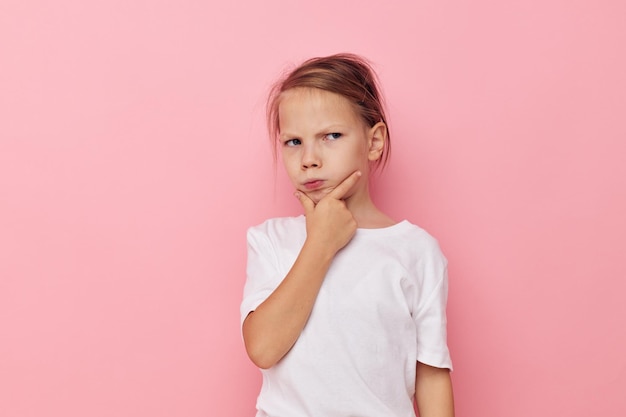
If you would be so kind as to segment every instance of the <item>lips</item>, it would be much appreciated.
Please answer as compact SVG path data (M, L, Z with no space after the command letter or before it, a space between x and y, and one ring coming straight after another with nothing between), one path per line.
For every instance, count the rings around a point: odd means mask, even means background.
M313 179L304 183L303 186L308 190L314 190L321 187L323 185L324 181L325 180L317 179Z

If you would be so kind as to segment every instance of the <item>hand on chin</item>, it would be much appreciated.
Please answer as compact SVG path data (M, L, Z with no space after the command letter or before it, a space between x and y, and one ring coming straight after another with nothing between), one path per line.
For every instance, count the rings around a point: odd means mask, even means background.
M319 189L321 190L317 190L304 192L304 194L312 200L315 205L316 205L332 190L328 189Z

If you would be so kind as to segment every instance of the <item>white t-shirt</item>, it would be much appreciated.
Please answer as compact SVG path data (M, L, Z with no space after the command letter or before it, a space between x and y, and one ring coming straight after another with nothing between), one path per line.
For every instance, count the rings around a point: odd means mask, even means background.
M415 417L412 402L414 396L416 361L440 368L452 368L446 340L447 261L440 251L437 241L422 229L405 220L390 227L377 229L357 229L355 236L335 257L324 280L307 324L291 350L273 367L262 371L263 385L257 403L257 417L347 417ZM274 218L249 229L247 277L241 309L241 321L270 295L289 271L298 255L306 236L305 217Z

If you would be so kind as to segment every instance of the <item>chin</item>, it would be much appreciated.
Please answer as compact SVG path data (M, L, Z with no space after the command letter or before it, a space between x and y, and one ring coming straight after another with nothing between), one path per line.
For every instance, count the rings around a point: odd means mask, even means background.
M307 192L304 194L306 195L317 205L321 199L323 199L328 193L327 191L323 190L317 190L313 191Z

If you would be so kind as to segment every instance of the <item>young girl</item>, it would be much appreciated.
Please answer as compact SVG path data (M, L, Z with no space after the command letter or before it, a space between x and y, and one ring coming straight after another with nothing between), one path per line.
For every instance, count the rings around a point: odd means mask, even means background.
M268 119L271 138L281 150L283 163L304 211L304 216L272 219L249 229L247 277L241 309L243 337L249 357L263 372L263 385L257 403L257 417L415 417L413 403L415 399L421 417L453 417L453 399L449 373L451 362L446 340L446 308L447 290L446 261L435 239L422 229L405 220L396 222L378 209L371 198L368 184L371 171L388 158L390 146L389 135L381 97L373 71L364 59L349 53L308 60L275 86L268 100Z

